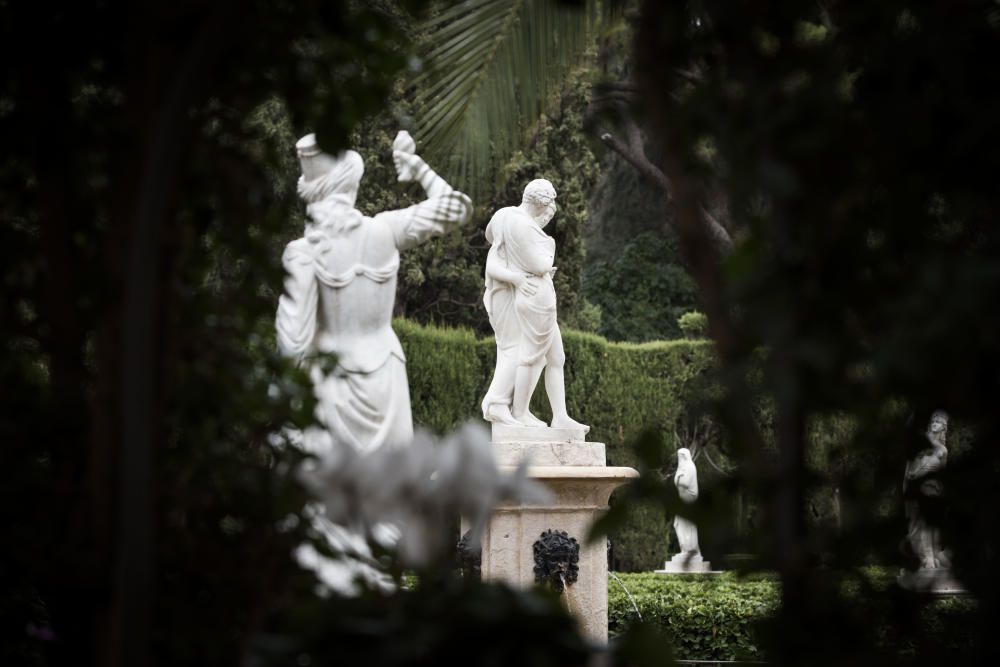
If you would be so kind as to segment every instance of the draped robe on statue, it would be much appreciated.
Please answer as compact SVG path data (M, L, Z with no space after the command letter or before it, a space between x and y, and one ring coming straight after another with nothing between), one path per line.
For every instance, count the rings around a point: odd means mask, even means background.
M496 336L498 354L515 354L520 365L533 365L547 354L554 341L561 335L556 319L556 298L552 275L556 241L549 236L519 207L506 207L496 212L486 228L486 238L491 244L490 255L499 258L502 265L511 270L533 275L539 279L536 294L529 296L517 290L511 284L493 279L487 274L485 284L484 304ZM500 383L496 374L483 402L484 417L489 406L495 403L511 405L513 393L513 381Z
M453 190L438 177L428 190L429 199L408 208L366 217L352 207L360 173L342 174L334 170L318 184L299 182L300 193L309 204L307 211L312 221L304 237L288 244L282 259L286 269L285 294L280 297L276 321L279 347L285 354L303 359L316 352L337 354L337 366L326 374L319 364L307 362L317 398L317 418L327 430L313 429L304 434L304 447L319 454L330 450L329 437L364 452L386 445L403 445L412 440L413 431L404 352L391 326L399 263L399 252L468 219L472 204L466 195Z
M678 466L674 477L674 481L680 500L688 504L695 502L699 495L697 471L688 449L682 447L678 452ZM676 514L673 524L676 533L681 554L688 554L700 558L701 554L699 545L697 525L689 519Z

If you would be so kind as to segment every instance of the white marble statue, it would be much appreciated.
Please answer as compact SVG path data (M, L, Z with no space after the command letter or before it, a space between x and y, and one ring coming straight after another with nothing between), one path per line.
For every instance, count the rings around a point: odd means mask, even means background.
M564 374L565 355L557 318L556 297L553 281L555 241L542 230L556 213L556 191L548 180L537 179L526 185L520 206L498 209L487 226L486 237L491 244L486 265L484 302L497 341L497 363L493 379L482 405L484 417L487 421L518 426L546 426L529 411L530 400L544 368L546 392L552 408L552 428L590 429L571 418L567 413Z
M673 479L681 501L687 504L692 504L697 500L699 493L697 471L690 452L687 448L679 448L677 452L678 467ZM695 522L676 514L673 523L674 529L677 536L679 547L679 557L698 561L702 559L698 538L698 530Z
M335 157L321 152L312 133L299 140L296 146L302 169L297 191L306 204L307 221L303 236L287 244L282 259L286 274L284 295L280 296L276 319L278 345L284 354L295 358L308 369L317 401L316 416L319 426L287 435L319 459L302 473L314 485L339 471L381 467L385 461L373 455L384 447L410 447L414 437L404 354L391 325L400 252L469 219L472 208L469 197L453 189L415 154L415 144L406 131L398 134L393 145L393 158L399 181L419 181L429 198L413 206L366 217L353 207L365 166L359 153L347 150ZM359 579L376 588L392 589L390 577L380 569L368 545L368 539L406 551L407 527L388 521L376 522L355 507L354 516L330 510L329 503L310 505L310 524L338 557L328 558L307 541L295 550L301 565L314 571L325 586L343 594L356 594ZM379 484L355 482L351 489L365 499L391 492L383 476ZM332 370L319 363L318 353L336 354L337 364ZM323 497L343 490L319 484Z
M948 451L946 447L948 420L947 414L937 410L932 416L926 436L930 446L918 452L914 458L907 463L904 478L905 513L908 521L908 540L913 552L919 561L919 570L932 570L950 567L950 560L941 543L939 530L929 525L921 513L919 496L940 499L943 493L943 486L938 475L944 468L947 462Z
M285 292L280 298L276 320L279 348L308 366L318 402L316 415L324 429L310 429L304 436L304 447L322 456L331 446L330 438L365 453L385 445L404 445L414 437L403 350L391 327L400 252L469 219L472 207L468 196L454 190L415 153L415 144L406 132L400 132L393 145L393 158L400 181L419 181L428 198L413 206L368 217L353 208L364 169L362 157L350 149L335 157L321 152L312 133L296 143L302 170L297 192L305 202L308 219L303 236L287 244L282 260L286 271ZM337 354L337 367L327 373L310 358L314 352Z

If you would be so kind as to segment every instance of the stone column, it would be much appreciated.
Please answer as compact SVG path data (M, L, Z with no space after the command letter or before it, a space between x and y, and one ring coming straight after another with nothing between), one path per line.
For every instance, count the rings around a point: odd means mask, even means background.
M607 508L612 490L639 474L632 468L606 466L604 443L585 442L585 430L542 427L521 427L493 424L493 444L499 466L512 468L525 458L530 461L529 475L548 486L553 495L552 502L544 505L502 505L497 508L483 536L482 553L482 575L484 579L501 580L517 586L530 587L536 584L536 562L534 545L546 531L564 532L579 545L578 570L563 577L567 584L561 594L570 612L579 619L584 636L601 643L607 642L608 605L607 590L608 569L605 540L588 546L586 540L590 526Z

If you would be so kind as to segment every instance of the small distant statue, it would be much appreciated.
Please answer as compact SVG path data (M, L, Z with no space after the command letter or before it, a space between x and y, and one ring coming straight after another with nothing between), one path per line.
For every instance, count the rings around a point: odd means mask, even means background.
M663 569L655 572L661 574L712 573L709 561L704 560L700 549L697 525L689 519L678 514L674 516L673 525L678 541L679 552L666 562ZM677 467L673 480L681 502L691 505L699 498L698 473L689 449L680 447L677 451Z
M905 502L905 512L908 523L908 540L912 550L919 562L919 569L928 570L950 567L950 560L941 543L939 530L929 525L920 508L921 498L940 501L944 490L939 475L946 465L948 454L946 443L948 415L941 411L935 411L932 416L926 435L930 446L921 450L906 465L903 485Z
M529 411L530 400L544 368L546 392L552 408L552 428L590 429L569 417L566 406L564 371L565 355L556 313L556 296L553 282L555 241L543 231L556 212L556 192L550 181L538 178L526 185L520 206L502 208L494 214L486 229L486 238L491 244L486 263L484 303L497 341L497 363L493 379L482 405L484 418L490 422L520 426L546 426Z
M918 561L917 569L911 572L901 571L896 581L903 587L913 591L937 594L957 594L966 592L951 570L951 559L941 540L940 532L936 525L940 520L928 522L928 511L940 510L944 494L944 487L940 477L947 463L948 453L946 446L948 415L940 410L932 414L926 437L930 446L921 450L907 463L903 480L905 514L908 522L907 541L911 550Z
M331 450L330 438L365 453L386 445L405 445L414 438L404 353L391 325L401 252L468 220L473 210L468 196L456 191L415 154L415 144L407 132L399 132L392 147L399 181L419 181L428 198L414 206L366 217L354 207L364 169L362 157L349 149L335 157L321 152L312 133L296 142L302 172L297 191L306 204L307 221L303 236L287 244L282 260L286 272L285 293L280 297L276 320L279 347L283 353L307 364L318 402L316 415L323 428L304 433L304 447L320 455ZM336 354L338 365L329 373L308 358L316 352Z
M678 467L674 477L674 483L681 501L687 504L693 504L699 497L697 470L688 448L679 448L677 452ZM702 556L699 545L697 524L686 518L676 514L673 524L679 545L680 557L693 560L701 560Z

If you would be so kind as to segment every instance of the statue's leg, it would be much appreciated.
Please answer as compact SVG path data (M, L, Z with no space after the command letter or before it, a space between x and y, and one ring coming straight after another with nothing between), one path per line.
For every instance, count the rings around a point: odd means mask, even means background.
M503 349L497 348L497 362L494 375L490 386L482 404L484 418L488 421L514 425L518 423L511 414L511 407L515 377L517 369L517 347L510 347Z
M547 427L546 423L537 417L531 412L529 408L520 419L520 423L523 425L533 427Z
M545 379L545 386L552 410L552 428L583 428L589 432L589 426L584 425L569 417L566 405L565 380L564 368L565 364L565 352L560 333L557 329L551 346L546 356Z
M565 353L561 339L561 335L557 335L546 356L545 377L545 386L552 410L553 422L569 419L566 406L564 367L565 363Z
M932 531L932 548L934 556L935 567L939 568L950 567L950 559L942 547L941 534L939 528L934 528Z
M530 410L530 393L528 399L528 406L523 413L520 413L514 421L524 426L535 427L543 427L548 425L533 414ZM516 383L515 373L517 368L516 348L511 349L511 393L513 394ZM538 381L538 377L535 376L531 385L533 394L533 389ZM512 399L511 405L514 403Z
M915 537L916 539L916 547L921 569L934 569L936 566L933 547L933 542L931 534L931 529L921 517L918 521Z
M526 365L522 364L518 366L515 379L512 411L514 419L526 424L525 416L528 412L530 400L541 374L545 360L541 360L533 365Z

